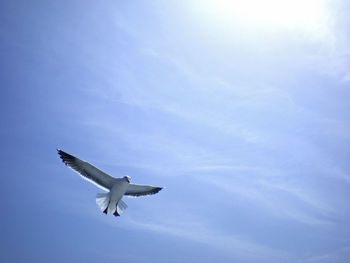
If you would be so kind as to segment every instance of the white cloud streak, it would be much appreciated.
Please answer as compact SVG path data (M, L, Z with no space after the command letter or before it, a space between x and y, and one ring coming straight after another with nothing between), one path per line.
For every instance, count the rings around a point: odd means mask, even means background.
M198 219L196 222L180 224L178 223L174 224L150 223L131 221L130 223L132 227L136 227L169 235L184 238L195 242L204 244L226 254L234 260L238 260L241 262L256 262L257 260L261 262L268 262L264 260L268 258L270 262L279 262L282 260L285 262L289 262L290 256L286 253L282 251L276 250L256 244L242 240L244 239L211 231L209 227L200 224Z

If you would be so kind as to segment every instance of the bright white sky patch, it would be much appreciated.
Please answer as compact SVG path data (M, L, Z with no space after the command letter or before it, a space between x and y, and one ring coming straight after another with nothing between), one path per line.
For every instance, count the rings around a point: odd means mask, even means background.
M309 0L305 1L299 0L267 0L263 1L257 0L221 0L217 1L210 0L206 1L194 1L194 8L197 12L201 13L204 19L218 27L226 27L238 23L244 23L244 24L256 27L266 27L296 29L296 28L306 30L320 30L324 25L327 20L328 15L325 1L319 0Z

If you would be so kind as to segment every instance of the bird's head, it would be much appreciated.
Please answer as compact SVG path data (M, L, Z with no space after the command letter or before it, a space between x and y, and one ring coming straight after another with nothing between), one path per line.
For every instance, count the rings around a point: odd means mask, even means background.
M129 183L130 183L131 178L128 176L124 176L123 178Z

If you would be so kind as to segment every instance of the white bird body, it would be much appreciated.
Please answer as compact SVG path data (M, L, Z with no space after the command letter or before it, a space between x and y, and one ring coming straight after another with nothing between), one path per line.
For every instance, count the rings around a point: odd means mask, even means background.
M107 214L113 214L118 203L122 198L126 191L128 187L129 183L126 178L118 178L114 184L113 184L112 188L109 193L110 193L110 203L107 210Z
M120 213L128 207L122 199L124 196L132 196L136 197L158 193L163 188L154 186L144 185L130 184L130 176L125 176L121 178L115 178L105 173L87 162L83 161L78 158L67 153L61 150L57 150L63 162L72 169L79 173L80 176L104 190L108 191L108 193L97 193L96 202L100 209L106 214L112 214L116 216L120 216Z

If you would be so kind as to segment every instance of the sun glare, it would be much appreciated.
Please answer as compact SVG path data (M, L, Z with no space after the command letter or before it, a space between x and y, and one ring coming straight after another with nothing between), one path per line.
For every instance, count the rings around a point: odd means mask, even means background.
M319 26L325 17L325 3L321 0L239 0L211 0L207 1L201 1L197 2L199 8L206 13L216 20L225 21L225 23L235 22L258 26L268 26L290 28L300 27L306 29L312 29Z

